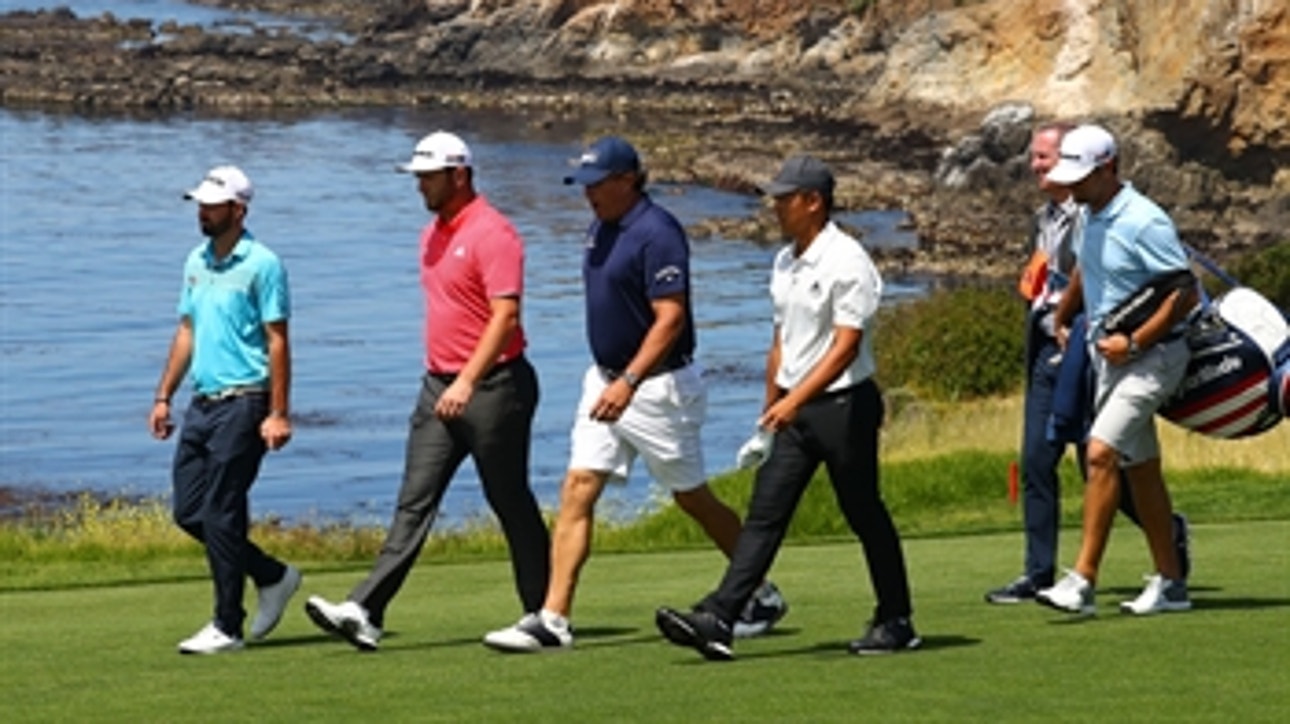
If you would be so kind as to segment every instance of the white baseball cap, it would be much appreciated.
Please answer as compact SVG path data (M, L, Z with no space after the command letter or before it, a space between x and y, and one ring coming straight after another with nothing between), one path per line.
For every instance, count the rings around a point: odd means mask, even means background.
M1082 180L1099 167L1113 160L1117 154L1116 142L1108 130L1096 125L1082 125L1070 131L1063 136L1060 146L1058 163L1046 174L1046 180L1059 185L1072 185Z
M397 170L408 173L422 173L457 167L470 167L472 163L471 151L462 139L455 135L444 131L437 131L421 139L415 147L412 158L408 163L397 166Z
M249 178L237 167L229 165L216 167L210 170L198 186L184 194L185 199L196 201L201 204L216 204L235 202L245 205L251 201L254 191Z

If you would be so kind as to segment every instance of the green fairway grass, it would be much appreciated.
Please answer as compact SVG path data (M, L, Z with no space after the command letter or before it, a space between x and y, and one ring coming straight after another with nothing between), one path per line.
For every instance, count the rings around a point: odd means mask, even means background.
M736 643L736 662L712 663L661 640L652 623L657 605L689 606L716 583L725 562L711 550L592 555L583 577L574 618L578 643L572 652L505 656L482 647L480 636L519 617L508 566L503 560L417 566L389 612L381 651L365 655L319 633L301 611L308 593L340 599L364 572L305 570L305 583L277 632L239 653L208 657L180 657L174 645L209 620L211 590L197 560L190 580L0 593L0 675L4 721L512 721L535 722L598 721L1285 721L1290 712L1290 521L1259 521L1194 525L1193 612L1138 619L1117 613L1117 601L1138 594L1148 562L1141 534L1121 521L1113 536L1100 583L1097 618L1075 619L1034 605L988 606L980 596L1019 570L1022 540L1019 533L909 539L906 545L922 651L885 657L854 657L845 652L846 641L857 636L874 603L857 544L835 542L784 547L771 574L790 602L790 613L771 636ZM1064 530L1062 560L1072 559L1079 533Z

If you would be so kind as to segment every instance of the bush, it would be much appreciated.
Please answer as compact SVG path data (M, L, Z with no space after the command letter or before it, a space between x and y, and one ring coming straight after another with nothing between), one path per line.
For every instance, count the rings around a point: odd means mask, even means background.
M1284 241L1243 256L1233 263L1229 271L1244 284L1258 291L1283 310L1290 310L1290 241Z
M1023 382L1024 329L1025 307L1009 287L972 287L933 293L930 297L880 309L874 342L879 382L890 391L904 386L933 399L953 401L1014 392Z

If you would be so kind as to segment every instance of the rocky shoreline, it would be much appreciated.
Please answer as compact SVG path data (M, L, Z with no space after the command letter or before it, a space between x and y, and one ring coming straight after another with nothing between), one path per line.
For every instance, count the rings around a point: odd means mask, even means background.
M11 12L0 17L0 105L69 111L236 112L369 106L487 109L522 114L530 123L576 116L596 127L631 135L645 150L654 178L748 191L788 152L807 149L832 162L840 179L839 204L848 209L900 208L908 211L921 245L883 255L882 265L904 271L1008 278L1017 270L1034 195L1026 175L1024 153L1030 124L1051 112L1029 103L933 104L919 98L887 99L863 91L862 49L843 52L834 36L898 49L897 24L922 22L919 17L857 17L817 8L804 14L791 3L770 1L756 24L747 17L677 17L674 3L655 2L386 0L367 3L291 0L204 0L210 4L316 18L329 32L252 28L236 32L112 17L78 18L69 11ZM1218 152L1198 121L1138 110L1092 114L1124 135L1126 164L1135 183L1170 207L1186 240L1218 259L1284 241L1290 221L1290 174L1276 171L1290 155L1278 136L1246 134L1242 153ZM769 217L750 220L712 220L704 229L736 229L749 238L770 238ZM636 14L625 20L604 15L601 5ZM776 34L798 38L791 58ZM697 2L684 7L720 7L721 3Z

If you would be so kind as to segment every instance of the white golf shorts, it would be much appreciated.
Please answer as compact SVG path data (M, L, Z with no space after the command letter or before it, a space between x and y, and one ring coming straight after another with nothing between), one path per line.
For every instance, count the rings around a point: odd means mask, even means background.
M653 478L660 484L675 492L685 492L699 487L706 482L700 431L706 415L707 395L698 364L691 364L683 368L648 377L639 384L629 406L616 422L606 423L591 419L590 411L609 383L599 367L591 365L584 375L582 392L571 434L570 469L609 473L611 481L624 482L637 455L641 457Z

